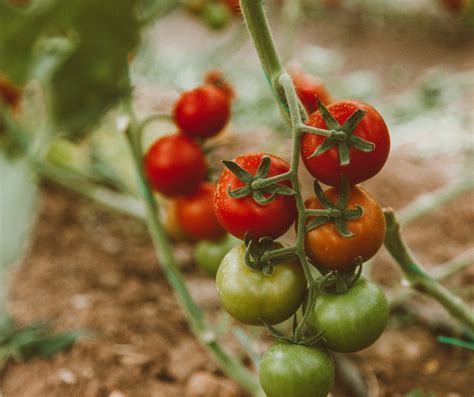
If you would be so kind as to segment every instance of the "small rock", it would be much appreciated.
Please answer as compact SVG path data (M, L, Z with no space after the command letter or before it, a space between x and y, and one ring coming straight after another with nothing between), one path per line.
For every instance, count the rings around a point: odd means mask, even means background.
M126 396L123 392L116 390L112 391L108 396L109 397L126 397Z
M432 359L425 363L424 367L423 368L423 372L425 375L429 375L434 374L437 372L438 372L440 365L439 361L435 359Z
M91 306L91 300L89 296L87 295L82 294L78 294L71 297L71 305L74 309L78 310L82 310L87 309Z
M75 384L77 379L75 374L72 372L68 370L64 369L60 369L58 372L58 376L61 381L65 383L70 385Z
M181 341L181 342L176 348L171 351L170 356L169 372L171 376L181 382L184 382L190 375L192 373L198 370L205 368L208 361L209 361L207 356L203 350L195 340L187 338Z
M227 379L219 377L207 372L200 371L192 374L186 383L185 396L188 397L240 397L241 395L239 388L235 383Z

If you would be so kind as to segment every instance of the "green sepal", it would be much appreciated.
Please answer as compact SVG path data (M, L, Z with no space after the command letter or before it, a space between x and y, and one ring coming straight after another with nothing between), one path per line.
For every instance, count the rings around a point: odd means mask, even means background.
M341 128L341 126L328 110L324 104L323 105L322 101L318 101L318 110L320 111L321 115L327 126L329 130L337 130Z
M330 217L320 216L315 217L317 218L312 219L307 223L306 228L306 232L309 232L323 225L331 222L332 221Z
M262 159L261 163L258 168L254 179L263 179L267 177L271 166L271 160L269 156L264 156Z
M349 145L347 143L343 142L338 144L338 151L340 163L341 166L346 166L350 164L350 162Z
M337 141L329 139L325 139L325 141L320 145L317 148L308 158L309 159L320 155L335 147L335 146L339 144Z
M346 209L342 211L342 217L346 220L356 220L363 216L364 211L362 207L360 205L356 204L356 209Z
M318 199L325 208L330 208L334 207L334 204L327 198L322 189L318 181L314 179L313 188L314 192Z
M241 187L234 190L232 190L232 186L228 186L227 191L228 195L235 199L239 199L243 198L247 196L251 193L250 187L246 185L246 186Z
M334 223L336 231L342 236L346 238L349 238L354 236L354 234L350 231L347 228L345 222L342 218L339 218L334 220Z
M233 161L226 160L222 160L222 161L226 168L228 168L230 172L231 172L240 180L245 183L249 183L253 180L254 176L250 173L244 169L239 166L238 164Z
M353 135L351 135L348 140L349 145L356 149L367 153L367 152L371 152L375 149L376 145L375 144L357 136Z
M345 132L348 134L352 134L357 126L360 122L366 113L366 111L361 109L358 109L348 118L343 127Z
M348 202L350 190L350 187L347 178L343 175L341 175L341 179L339 191L339 196L336 202L336 208L340 209L342 210L346 208Z
M254 190L252 195L255 202L259 205L265 206L272 202L274 200L278 193L276 190L267 197L265 197L265 193L260 190L256 190L255 192Z

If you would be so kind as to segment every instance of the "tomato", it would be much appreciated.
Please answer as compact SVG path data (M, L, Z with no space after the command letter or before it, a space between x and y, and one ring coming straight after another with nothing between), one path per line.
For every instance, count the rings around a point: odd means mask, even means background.
M310 314L307 325L316 333L325 330L324 337L327 341L326 348L338 352L356 352L369 346L377 340L385 329L389 315L389 305L384 293L379 287L361 277L356 283L343 294L322 294L317 297L314 309Z
M386 162L390 148L390 139L387 127L381 115L369 105L358 101L345 101L333 102L327 108L336 120L342 125L356 110L361 109L367 112L355 129L353 135L375 144L375 149L370 152L363 152L351 146L349 149L350 161L349 165L341 166L337 146L319 155L309 158L326 139L326 137L307 133L303 134L301 145L301 155L306 167L313 177L330 186L339 186L341 174L345 175L350 184L354 185L370 178L377 174ZM326 123L318 110L310 116L306 124L315 128L327 129Z
M203 152L199 146L191 139L181 134L176 134L163 137L154 142L145 156L144 165L146 173L154 189L167 196L176 196L192 194L199 186L206 176L207 170L207 163Z
M301 265L297 262L286 263L275 266L272 275L265 275L262 271L250 269L245 262L245 246L242 244L229 251L223 259L219 267L216 278L217 291L223 308L232 316L243 323L254 325L262 325L260 318L269 324L277 324L287 319L293 315L302 303L306 290L306 279Z
M227 4L227 5L232 12L237 15L240 14L241 14L240 4L240 0L223 0L224 3Z
M184 92L176 104L174 110L174 118L177 125L182 131L186 135L194 138L198 137L205 138L215 135L223 129L230 119L231 105L230 98L225 95L220 89L212 85L207 84L190 91Z
M306 233L305 240L305 251L315 264L329 270L345 270L351 267L358 256L362 257L363 261L367 261L377 253L383 243L385 235L385 221L382 209L378 202L363 188L354 186L350 190L346 209L355 209L357 204L363 208L363 215L358 219L345 221L348 230L353 233L353 237L343 237L336 230L334 223L328 223L320 226ZM318 198L314 197L305 201L306 208L313 209L324 209ZM339 195L338 189L330 188L324 192L330 201L335 203Z
M216 217L214 210L213 199L215 190L215 186L211 183L205 182L200 186L196 192L189 196L178 198L176 202L176 208L177 220L185 234L197 240L210 240L217 239L224 236L225 232Z
M442 4L446 10L457 13L465 9L468 5L469 0L442 0Z
M189 243L194 242L194 239L183 231L182 227L179 223L177 215L177 204L175 199L169 203L166 213L164 222L164 226L167 233L169 237L171 237L174 241L181 242L187 242Z
M21 89L17 87L13 84L5 77L0 74L0 105L3 103L7 105L11 109L14 111L18 111L21 98Z
M232 99L235 97L235 93L234 88L231 83L228 82L225 77L223 72L219 70L215 69L216 70L211 70L206 73L205 78L205 83L216 87L222 91L228 98Z
M299 98L309 114L311 114L318 109L318 102L320 101L327 106L332 100L330 94L319 80L313 76L302 72L292 73L293 82L295 86L296 92Z
M328 394L334 382L335 374L335 366L332 358L329 352L323 348L319 347L308 347L300 345L285 344L281 343L273 346L266 352L261 361L260 366L260 381L263 389L268 397L326 397Z
M204 8L201 15L202 20L206 23L209 28L217 30L222 29L230 23L232 16L231 11L226 5L218 3L207 3Z
M220 176L218 183L214 200L216 215L222 226L230 233L242 240L248 230L253 239L257 239L263 236L269 236L275 239L285 233L294 221L297 214L294 196L277 195L273 201L266 205L260 205L256 203L251 195L238 199L232 198L227 191L229 187L234 190L245 185L233 173L226 168ZM288 172L290 168L288 163L282 159L275 156L262 153L252 153L237 157L233 161L254 176L264 156L269 156L271 160L271 166L267 177L269 177ZM286 180L281 183L291 187L290 182Z
M220 239L211 241L206 240L198 242L194 249L194 258L197 265L211 276L215 277L220 264L225 255L233 248L242 242L229 234Z

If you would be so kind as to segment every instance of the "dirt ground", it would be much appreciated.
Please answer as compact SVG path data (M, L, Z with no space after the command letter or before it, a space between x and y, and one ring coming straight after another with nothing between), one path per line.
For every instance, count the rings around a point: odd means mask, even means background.
M38 358L26 363L10 363L0 375L0 396L5 397L228 397L246 396L238 386L224 376L192 336L155 258L155 254L144 225L139 221L107 210L78 196L45 184L42 189L40 214L26 261L14 272L9 299L9 309L15 319L23 325L39 319L54 318L57 330L86 329L90 333L70 350L48 360ZM439 397L470 397L474 389L474 356L468 350L438 343L435 336L452 332L452 323L437 303L418 296L407 304L404 315L392 315L390 325L378 342L364 352L346 356L361 368L372 397L396 397L418 387ZM427 267L442 263L473 245L471 226L474 222L474 194L470 192L418 220L406 228L405 236L415 254ZM402 148L393 154L383 172L367 184L368 189L385 205L399 209L419 195L448 183L456 167L446 167L454 161L449 158L438 159L436 164L417 158ZM375 70L397 58L401 50L413 69L426 68L437 55L461 69L472 67L472 58L458 48L451 50L431 43L433 57L424 58L413 48L405 48L402 42L393 42L389 57L381 60L380 52L386 45L374 42L370 50L376 62ZM193 265L190 247L180 244L175 250L195 300L213 314L217 313L218 305L214 282ZM387 291L400 283L400 274L383 248L375 260L372 275ZM468 292L474 281L473 265L447 279L446 284L473 302L474 296ZM361 44L355 41L344 44L351 49L349 61L357 60L356 67L370 67L365 58L357 57ZM339 382L333 397L351 397L351 391ZM322 44L333 42L331 31L321 36ZM268 338L260 337L258 343L260 350L268 344ZM225 341L229 349L237 349L236 341L230 339Z

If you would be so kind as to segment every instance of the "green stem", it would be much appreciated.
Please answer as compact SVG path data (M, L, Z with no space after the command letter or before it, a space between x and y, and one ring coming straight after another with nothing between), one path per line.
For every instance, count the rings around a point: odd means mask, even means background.
M385 240L385 245L387 249L400 266L407 280L413 288L420 292L430 296L439 302L451 315L462 323L469 331L474 332L474 314L470 307L461 299L428 275L413 257L402 237L400 231L400 226L392 209L384 212L387 225L387 230Z
M147 210L147 215L146 219L148 227L157 255L159 263L168 281L174 290L181 308L186 316L192 331L228 376L236 380L241 386L254 395L262 392L257 377L239 361L226 353L216 339L216 335L206 321L203 313L193 300L186 286L184 279L176 265L170 244L160 219L158 204L150 187L143 168L143 156L140 135L141 126L137 123L130 102L126 107L130 117L130 124L126 130L126 134L137 172L139 188L143 195Z

